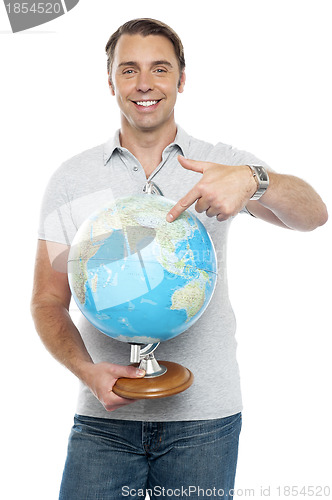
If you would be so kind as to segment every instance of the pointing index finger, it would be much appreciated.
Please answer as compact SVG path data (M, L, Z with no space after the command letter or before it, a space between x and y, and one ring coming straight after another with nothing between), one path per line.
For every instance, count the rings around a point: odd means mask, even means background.
M182 198L178 201L168 213L166 217L167 222L172 222L178 218L181 213L182 213L193 204L196 200L200 198L200 193L198 188L196 184L183 198Z

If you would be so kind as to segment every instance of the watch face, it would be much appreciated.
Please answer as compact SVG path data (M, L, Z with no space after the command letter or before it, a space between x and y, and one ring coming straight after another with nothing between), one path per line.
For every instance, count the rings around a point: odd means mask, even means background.
M259 166L254 167L256 168L259 178L262 181L268 181L268 176L266 171L263 167Z

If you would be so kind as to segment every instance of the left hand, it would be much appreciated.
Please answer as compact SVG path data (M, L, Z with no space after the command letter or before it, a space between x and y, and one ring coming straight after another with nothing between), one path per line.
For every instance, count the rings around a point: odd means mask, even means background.
M218 221L223 221L235 215L246 205L257 189L257 185L255 180L249 167L245 165L235 166L223 165L210 162L197 161L178 156L179 163L185 168L194 171L199 172L203 174L199 181L184 197L180 199L168 213L166 218L168 222L172 222L184 211L188 208L196 201L195 210L200 213L206 212L207 217L216 217Z

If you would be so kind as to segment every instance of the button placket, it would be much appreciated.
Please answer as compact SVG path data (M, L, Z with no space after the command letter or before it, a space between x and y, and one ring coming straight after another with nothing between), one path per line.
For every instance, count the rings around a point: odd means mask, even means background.
M172 145L166 148L163 152L162 156L162 160L158 167L154 170L150 176L149 175L148 181L151 181L162 169L166 162L170 163L173 158L178 154L178 151L172 147L171 148Z

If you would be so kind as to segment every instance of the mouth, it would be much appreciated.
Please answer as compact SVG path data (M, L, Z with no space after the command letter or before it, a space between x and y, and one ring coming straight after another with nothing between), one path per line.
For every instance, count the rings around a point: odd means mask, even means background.
M146 100L136 101L132 101L136 106L139 109L145 109L149 108L150 109L154 109L158 105L161 100L161 99L157 100Z

